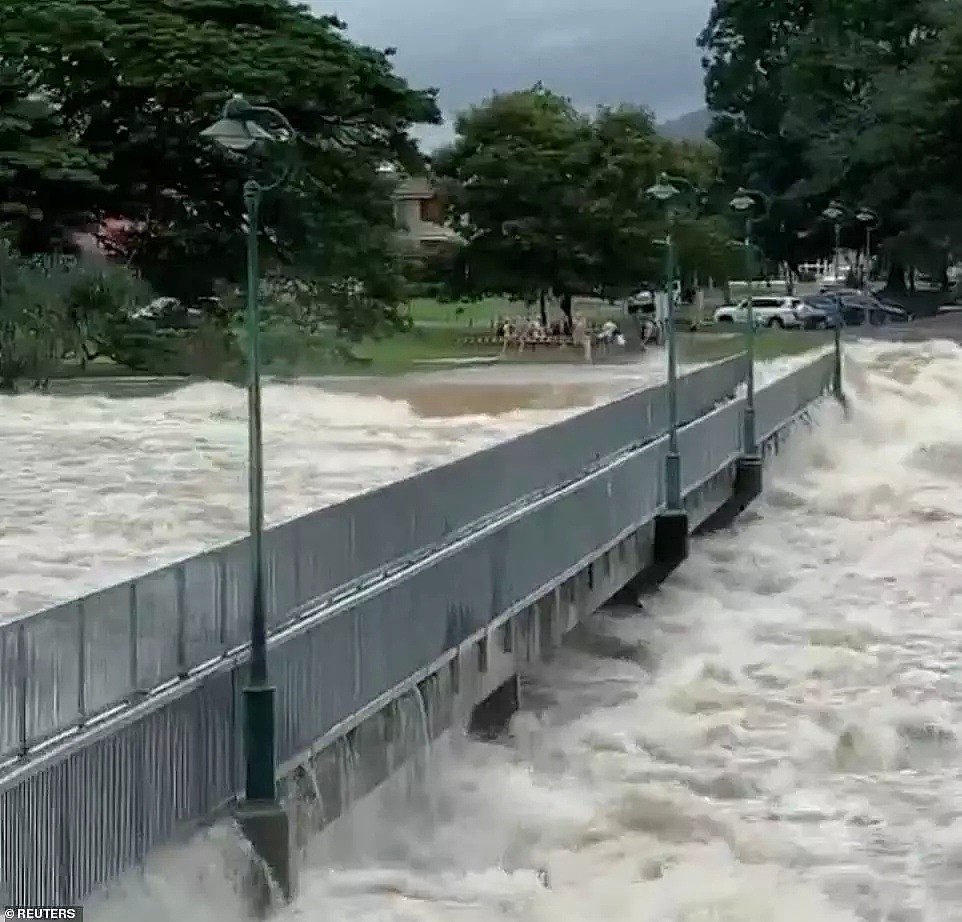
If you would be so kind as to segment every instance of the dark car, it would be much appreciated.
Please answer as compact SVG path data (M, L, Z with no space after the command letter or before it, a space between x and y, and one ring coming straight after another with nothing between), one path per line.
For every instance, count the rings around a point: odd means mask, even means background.
M911 315L902 307L869 293L860 292L853 289L837 289L833 291L826 291L805 299L812 309L810 316L812 328L833 328L841 322L845 327L856 327L866 325L886 325L890 323L903 323L911 319Z
M873 295L860 293L841 297L842 312L847 326L871 325L875 326L886 325L890 323L904 323L911 319L910 314L904 309L890 302L882 300Z
M805 296L802 300L806 306L804 317L805 329L811 330L816 329L831 329L839 325L842 321L841 309L839 299L827 294Z

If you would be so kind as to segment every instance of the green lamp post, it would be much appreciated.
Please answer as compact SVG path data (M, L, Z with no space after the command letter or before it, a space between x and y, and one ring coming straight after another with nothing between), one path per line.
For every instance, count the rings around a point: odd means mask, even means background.
M753 457L758 454L757 436L755 421L755 344L756 328L753 305L752 277L753 273L752 257L753 245L752 235L753 223L760 209L766 216L770 209L770 199L764 193L753 189L739 188L730 202L730 206L735 213L744 216L744 252L746 285L747 325L745 337L746 362L747 366L746 387L746 405L744 420L743 450L746 456Z
M258 244L260 211L263 196L286 182L292 171L291 159L268 171L273 175L267 182L253 178L255 160L271 162L279 145L292 146L297 136L289 121L277 109L252 105L238 95L227 102L219 120L200 133L202 138L216 144L248 166L249 176L242 189L247 218L246 324L248 337L248 378L249 521L252 583L250 630L251 659L248 685L244 689L245 806L249 812L242 819L253 846L289 897L293 878L286 817L277 803L275 741L275 688L269 683L267 655L266 594L263 547L264 499Z
M842 225L848 215L847 208L836 200L832 200L822 212L822 216L833 225L834 235L834 243L833 272L836 284L839 282L841 239L841 231ZM842 326L844 322L844 314L840 304L839 311L839 316L834 328L835 366L833 378L833 391L836 398L839 402L844 404L844 396L842 386Z
M823 217L833 224L834 236L833 271L836 284L839 280L840 264L840 254L841 250L840 239L842 225L848 213L844 206L837 201L832 200L822 213Z
M872 233L880 227L880 218L876 211L870 208L862 206L854 216L863 226L865 231L864 268L862 279L862 287L865 291L868 287L871 258Z
M678 439L679 418L677 396L678 361L674 297L674 279L676 271L673 235L674 210L671 203L682 193L682 185L697 196L698 189L688 180L663 173L658 176L658 181L647 190L647 195L666 206L668 225L664 241L666 250L665 283L665 292L667 300L666 331L669 429L669 444L666 462L666 499L669 510L681 510L681 475Z

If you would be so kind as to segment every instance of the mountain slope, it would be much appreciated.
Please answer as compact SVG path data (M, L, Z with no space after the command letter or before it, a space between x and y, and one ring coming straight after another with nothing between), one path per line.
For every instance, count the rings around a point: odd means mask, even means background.
M707 109L703 108L658 125L659 133L668 138L675 140L704 140L711 121L711 115Z

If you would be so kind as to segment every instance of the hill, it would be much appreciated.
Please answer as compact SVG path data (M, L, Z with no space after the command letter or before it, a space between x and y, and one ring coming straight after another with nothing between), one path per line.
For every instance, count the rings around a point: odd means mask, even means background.
M704 108L686 114L657 126L659 132L666 137L676 140L704 140L712 117L707 109Z

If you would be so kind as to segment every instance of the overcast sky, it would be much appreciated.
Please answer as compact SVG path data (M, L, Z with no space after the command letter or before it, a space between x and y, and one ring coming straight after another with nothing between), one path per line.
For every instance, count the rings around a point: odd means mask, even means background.
M318 12L334 13L347 23L350 37L366 45L397 48L396 69L415 85L439 87L441 107L448 115L482 99L493 91L525 88L539 80L584 108L624 102L647 105L664 121L703 106L700 62L694 40L706 21L712 0L522 0L308 0ZM424 138L429 147L436 137L433 132Z

